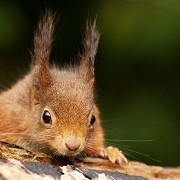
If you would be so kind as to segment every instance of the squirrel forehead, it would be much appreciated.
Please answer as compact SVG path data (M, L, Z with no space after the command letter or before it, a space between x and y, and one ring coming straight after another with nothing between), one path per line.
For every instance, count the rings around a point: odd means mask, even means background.
M69 71L60 71L52 70L51 73L52 83L48 89L47 87L47 93L53 93L53 103L54 103L62 108L75 109L84 109L85 111L89 111L93 106L94 100L93 89L78 73Z
M79 96L83 97L87 96L89 98L93 93L93 89L89 84L78 72L71 70L59 70L61 71L52 70L51 72L52 82L54 83L54 87L58 89L55 91L59 94L70 95L70 96L74 94L78 97ZM62 93L60 92L65 91Z

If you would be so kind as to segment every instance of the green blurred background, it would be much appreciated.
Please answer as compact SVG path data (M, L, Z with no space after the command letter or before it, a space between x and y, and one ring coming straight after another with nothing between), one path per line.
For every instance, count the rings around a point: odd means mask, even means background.
M28 68L31 61L29 52L33 46L33 34L40 14L47 8L53 9L59 16L59 20L55 34L56 34L52 56L53 61L60 65L70 62L81 49L81 39L86 18L97 18L98 25L101 32L101 38L98 51L96 64L97 102L101 109L106 134L107 144L119 146L130 159L141 161L150 164L166 166L175 166L180 165L180 100L180 0L113 0L109 1L105 0L72 1L58 0L60 1L36 0L26 1L0 0L0 79L1 89L7 88L28 71Z

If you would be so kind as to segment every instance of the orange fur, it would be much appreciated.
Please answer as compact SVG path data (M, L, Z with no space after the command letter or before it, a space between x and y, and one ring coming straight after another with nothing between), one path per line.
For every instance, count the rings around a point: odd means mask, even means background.
M94 62L99 40L99 33L96 26L96 22L92 23L91 22L87 23L84 41L83 42L84 47L83 52L79 57L80 59L80 64L72 67L61 69L49 66L49 58L51 50L52 41L54 26L54 15L48 10L40 20L37 31L35 33L34 41L33 64L29 73L24 78L20 80L10 89L0 94L0 141L4 141L16 144L30 150L40 151L46 153L59 154L67 156L75 156L79 154L83 151L90 153L96 153L98 154L105 149L104 144L104 134L99 115L99 111L94 101ZM45 110L50 113L52 121L51 123L45 123L43 120L43 114ZM96 121L93 125L89 124L94 113ZM66 147L73 148L72 151Z

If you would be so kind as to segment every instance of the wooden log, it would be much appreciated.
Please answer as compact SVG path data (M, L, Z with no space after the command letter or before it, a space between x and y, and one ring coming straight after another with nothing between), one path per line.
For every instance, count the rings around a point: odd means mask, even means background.
M45 175L47 179L61 179L65 178L76 179L94 179L92 178L101 179L125 179L129 180L134 179L138 180L145 179L161 180L165 179L178 180L180 179L180 167L174 168L170 168L155 166L150 166L143 163L131 161L127 164L118 165L110 163L107 159L97 158L91 158L75 159L71 159L59 157L52 157L42 153L37 153L28 151L20 147L6 143L0 142L0 175L2 178L9 179L15 178L14 173L17 176L22 178L23 176L31 179L36 178L43 179ZM7 177L7 175L10 170L13 171ZM71 166L67 165L71 163ZM37 174L41 174L38 177Z

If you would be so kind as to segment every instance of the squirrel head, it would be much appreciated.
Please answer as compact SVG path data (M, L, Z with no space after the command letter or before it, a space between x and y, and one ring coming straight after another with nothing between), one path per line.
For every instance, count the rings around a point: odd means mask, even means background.
M55 153L68 156L74 156L80 154L84 149L90 140L94 129L93 127L97 116L94 113L95 106L94 97L94 62L100 36L96 26L96 22L87 21L86 28L83 44L83 50L79 58L79 64L72 67L58 69L60 68L49 66L49 60L51 51L54 27L54 16L51 11L46 11L45 15L41 18L35 33L33 59L34 64L32 70L33 74L31 92L31 110L32 108L31 118L33 122L33 133L38 133L42 143L42 149L47 147Z

